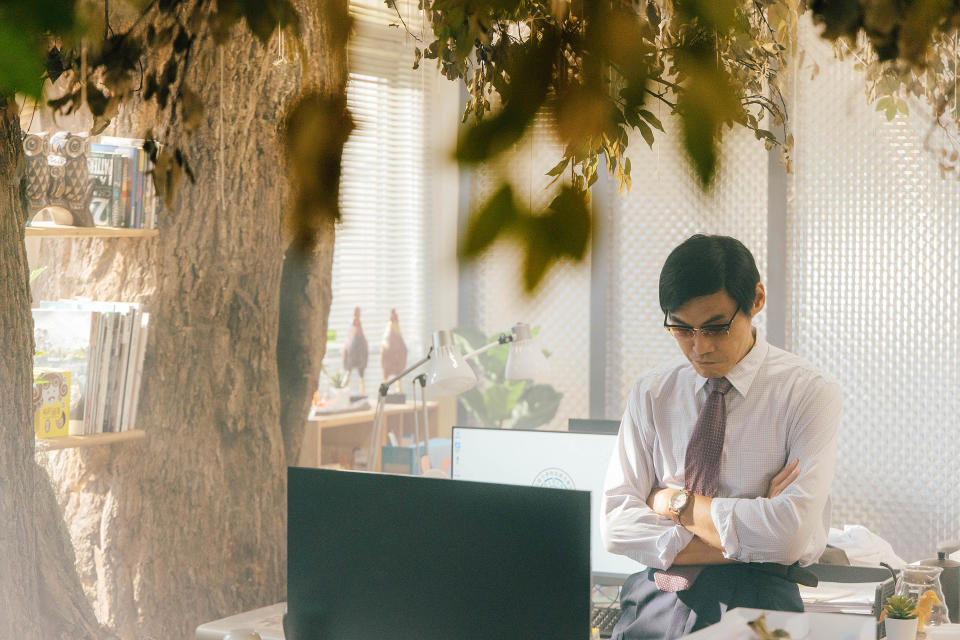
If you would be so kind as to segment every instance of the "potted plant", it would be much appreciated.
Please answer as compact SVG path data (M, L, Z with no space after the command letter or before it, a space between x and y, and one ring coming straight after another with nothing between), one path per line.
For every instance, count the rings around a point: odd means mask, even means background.
M916 600L902 595L894 595L887 599L887 603L881 616L881 620L884 620L887 640L916 640L918 626L916 604Z
M457 400L480 425L492 428L534 429L550 422L555 416L563 394L550 385L527 380L509 380L505 378L505 369L509 351L508 345L502 344L487 351L468 361L480 380L478 386L459 395ZM462 353L467 353L496 340L499 334L489 336L474 328L461 327L454 329L454 339ZM533 334L539 330L534 327Z

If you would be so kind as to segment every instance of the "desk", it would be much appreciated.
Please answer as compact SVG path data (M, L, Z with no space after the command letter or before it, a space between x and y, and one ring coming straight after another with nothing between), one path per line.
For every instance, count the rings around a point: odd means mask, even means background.
M747 622L755 619L762 614L766 614L768 630L782 628L790 633L793 640L876 640L876 627L875 620L868 616L831 613L800 613L773 611L745 608L728 610L723 615L720 622L683 637L681 640L750 640L756 637L748 627Z
M195 632L196 640L221 640L229 633L234 633L255 631L259 634L262 640L284 640L284 634L282 626L282 618L286 603L281 602L275 604L199 625Z
M349 469L353 468L354 449L368 450L376 408L366 410L329 414L317 414L312 412L308 420L298 465L308 467L329 467ZM414 434L414 403L400 404L385 404L384 409L384 426L381 436L381 446L388 442L388 433L394 433L399 443L403 441L403 434ZM427 408L429 425L433 434L437 434L438 402L428 401Z

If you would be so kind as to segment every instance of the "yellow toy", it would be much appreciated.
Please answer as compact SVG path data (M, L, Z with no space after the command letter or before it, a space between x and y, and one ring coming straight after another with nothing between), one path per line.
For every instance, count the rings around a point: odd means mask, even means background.
M934 590L927 590L919 597L916 609L920 632L924 632L924 627L931 615L932 607L941 603Z

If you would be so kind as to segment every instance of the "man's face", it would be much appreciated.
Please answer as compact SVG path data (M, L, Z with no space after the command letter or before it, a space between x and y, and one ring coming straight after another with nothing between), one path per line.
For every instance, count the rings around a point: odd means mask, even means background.
M762 309L765 299L763 284L758 284L756 296L752 308L737 310L737 304L725 290L692 299L667 315L667 323L699 329L705 326L731 324L727 335L705 336L698 330L690 337L675 337L681 349L698 374L706 378L724 377L752 348L754 340L750 318Z

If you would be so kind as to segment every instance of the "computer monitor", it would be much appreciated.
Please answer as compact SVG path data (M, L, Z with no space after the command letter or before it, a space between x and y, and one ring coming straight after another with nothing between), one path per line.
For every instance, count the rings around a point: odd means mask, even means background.
M570 418L568 421L568 431L580 433L595 433L612 434L616 435L618 433L621 420L601 419L584 419Z
M594 584L621 584L626 577L643 569L643 565L625 556L611 553L603 545L601 534L602 513L601 509L603 482L617 437L611 434L453 427L451 476L455 479L586 490L591 492L591 558Z
M589 493L486 483L320 469L290 468L288 472L288 612L286 620L287 640L489 640L495 638L541 638L579 640L589 637L590 610Z

